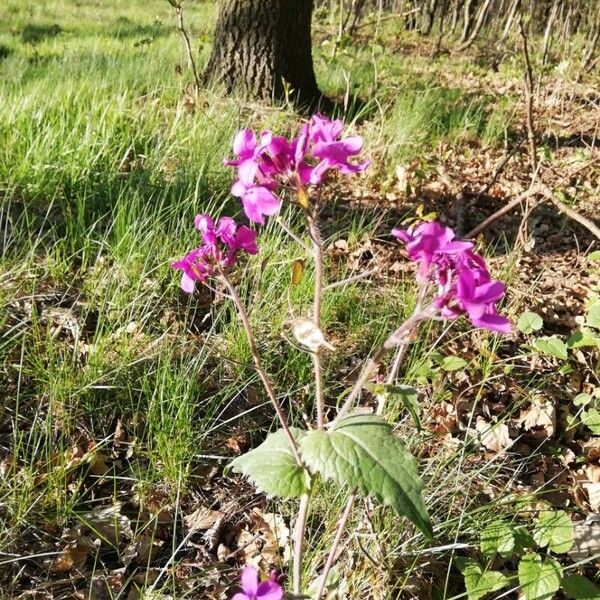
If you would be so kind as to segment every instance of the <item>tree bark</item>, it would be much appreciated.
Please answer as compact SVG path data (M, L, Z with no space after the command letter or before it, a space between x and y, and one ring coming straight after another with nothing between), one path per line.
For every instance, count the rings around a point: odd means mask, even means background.
M204 83L214 82L223 86L228 93L238 91L251 98L259 100L270 100L290 94L295 101L307 102L316 100L320 96L313 68L311 34L312 0L220 0L219 13L215 31L213 49L204 73Z

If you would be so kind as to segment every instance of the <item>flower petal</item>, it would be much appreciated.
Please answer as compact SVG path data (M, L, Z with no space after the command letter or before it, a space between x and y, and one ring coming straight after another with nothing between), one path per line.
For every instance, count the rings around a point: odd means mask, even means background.
M256 146L256 138L254 132L248 129L238 131L234 139L233 148L234 153L239 157L244 158L252 155Z
M283 597L283 590L281 586L276 582L272 581L266 581L259 584L257 592L257 600L281 600Z
M255 568L251 565L247 565L242 571L240 578L243 590L246 595L252 596L256 596L258 588L258 574Z
M186 272L183 272L181 279L181 287L184 292L189 293L193 293L195 289L195 280L190 277Z

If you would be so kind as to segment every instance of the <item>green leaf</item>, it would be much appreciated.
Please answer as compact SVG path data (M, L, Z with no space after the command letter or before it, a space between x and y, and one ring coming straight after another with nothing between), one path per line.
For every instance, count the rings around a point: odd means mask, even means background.
M483 571L480 565L474 560L464 557L456 557L457 568L463 573L468 600L477 600L488 594L499 590L508 585L509 581L508 577L501 573L496 571Z
M512 529L509 524L503 521L495 521L486 527L481 534L480 546L483 554L492 558L495 554L499 554L500 556L507 557L511 555L515 545L515 541Z
M517 326L519 330L526 334L530 334L541 329L543 326L543 320L537 313L529 311L525 311L518 319Z
M377 500L393 507L397 513L406 517L428 537L432 537L432 528L422 496L422 483L418 474L416 461L399 439L394 436L391 426L378 415L353 414L342 419L329 431L318 430L309 432L300 441L301 456L310 470L320 473L325 479L332 479L342 486L347 485L353 488L359 488L363 493L373 495Z
M600 347L600 336L589 328L583 327L572 334L567 341L567 346L571 348L586 347Z
M587 257L587 260L592 262L595 261L600 261L600 250L599 250L591 252Z
M574 530L572 522L567 513L561 510L543 511L539 516L534 526L533 537L538 546L542 548L548 546L549 550L556 553L564 553L569 551L573 545L574 541Z
M387 400L398 400L407 410L411 416L415 425L420 432L421 424L419 415L418 392L414 387L405 385L382 384L369 384L364 386L377 396L385 396Z
M525 527L521 526L517 526L513 532L515 543L514 553L519 554L519 555L524 553L525 549L532 548L534 547L535 543L531 534Z
M234 459L230 464L233 471L244 475L255 484L258 490L270 496L277 496L285 498L298 497L310 490L310 476L307 470L298 465L295 458L285 432L281 429L267 436L264 442L256 448ZM296 442L300 443L305 435L305 431L294 428L290 428Z
M555 336L550 337L540 338L534 342L533 347L537 350L545 354L564 360L568 359L567 347L561 339Z
M462 369L468 364L466 360L458 356L445 356L441 364L442 369L446 371L450 372Z
M526 600L550 600L559 589L562 575L562 570L560 564L548 557L544 560L540 555L533 553L524 555L519 564L518 571L519 584Z
M586 321L587 325L596 329L600 329L600 300L595 300L588 308L587 316Z
M572 574L565 578L562 583L562 589L568 596L576 600L600 600L600 589L586 577L576 574Z
M590 403L593 399L591 395L583 392L573 398L573 404L576 406L584 406Z
M596 435L600 435L600 412L594 408L590 408L582 414L582 422Z

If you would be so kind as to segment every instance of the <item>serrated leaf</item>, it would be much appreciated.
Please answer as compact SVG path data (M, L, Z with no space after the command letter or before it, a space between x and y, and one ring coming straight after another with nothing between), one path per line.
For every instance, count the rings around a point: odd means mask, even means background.
M301 455L309 469L337 482L341 486L348 486L359 489L365 494L373 495L377 500L393 507L397 513L406 517L428 537L432 537L432 529L422 496L422 483L418 474L416 461L399 439L394 436L391 426L378 415L355 414L343 418L329 431L320 430L308 432L300 442Z
M533 533L533 538L539 547L548 547L552 552L559 553L564 553L569 551L573 545L574 541L574 528L571 520L566 512L561 510L554 510L550 511L545 511L541 513L535 523Z
M309 491L310 487L310 476L306 469L300 467L297 463L286 435L282 429L268 435L264 442L256 448L234 459L230 464L234 472L242 474L255 484L258 490L270 496L276 496L285 498L298 497ZM293 436L297 443L301 441L307 432L294 428L290 428Z
M600 435L600 413L596 408L591 408L582 413L582 422L596 435Z
M468 364L466 360L458 356L445 356L441 364L442 369L446 371L450 372L462 369Z
M481 534L480 547L483 554L489 557L493 557L496 553L503 557L507 557L511 555L515 545L515 541L512 528L509 524L503 521L495 521L486 527Z
M526 311L521 314L518 320L517 325L519 330L526 334L530 334L541 329L543 326L543 321L541 317L537 313L530 311Z
M509 584L509 580L507 576L497 571L483 571L480 565L474 560L464 557L456 557L457 566L463 575L468 598L468 600L477 600L492 592L498 591Z
M600 589L586 577L577 574L573 574L566 577L562 582L562 588L566 595L576 600L600 600Z
M563 360L568 360L567 346L561 339L555 336L550 337L540 338L533 343L534 348L543 353Z
M524 555L518 566L518 577L520 586L526 600L551 600L560 586L562 574L562 570L560 564L548 557L544 559L539 555L534 553Z

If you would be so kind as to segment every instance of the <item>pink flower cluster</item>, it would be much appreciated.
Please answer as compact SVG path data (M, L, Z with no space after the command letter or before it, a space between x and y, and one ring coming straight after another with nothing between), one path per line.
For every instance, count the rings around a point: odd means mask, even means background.
M260 224L264 224L264 217L277 214L281 207L281 200L277 194L280 186L287 186L297 190L306 185L320 185L329 170L337 170L343 173L354 173L364 170L370 162L354 164L348 160L362 150L363 140L359 135L342 139L343 122L339 120L331 120L321 114L314 114L309 122L304 124L297 138L290 140L280 136L275 136L269 131L263 131L258 139L252 130L241 130L235 137L233 148L236 159L226 160L225 164L237 167L237 179L230 190L234 196L241 198L244 210L249 220Z
M409 257L419 264L418 279L421 284L433 283L438 287L434 293L433 304L443 318L454 319L465 313L474 326L505 334L511 332L511 325L508 319L498 314L496 304L505 294L505 285L499 281L492 280L485 261L481 255L473 251L473 243L455 240L455 234L451 229L437 222L425 222L406 230L394 229L391 234L405 243Z
M198 214L195 218L195 226L202 236L202 245L189 252L180 260L173 262L171 266L182 271L181 286L185 292L190 293L194 291L196 282L203 282L212 275L217 267L226 270L234 264L237 254L241 250L254 255L259 251L256 242L256 233L252 230L245 226L238 227L234 220L229 217L222 217L216 222L207 214Z
M248 565L243 570L241 574L241 581L243 592L237 593L233 596L231 600L281 600L284 594L281 586L278 582L276 572L272 573L267 581L259 582L258 574L254 567Z

